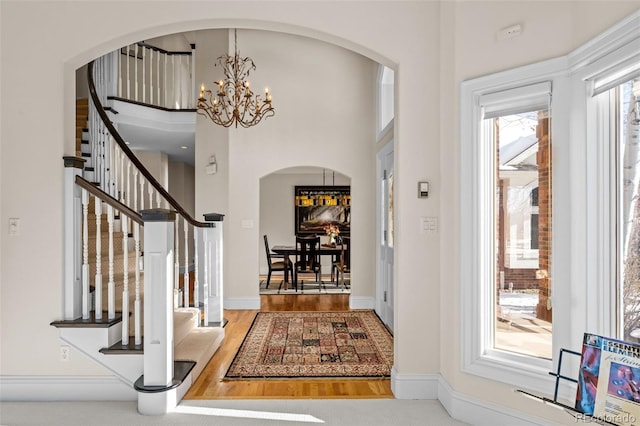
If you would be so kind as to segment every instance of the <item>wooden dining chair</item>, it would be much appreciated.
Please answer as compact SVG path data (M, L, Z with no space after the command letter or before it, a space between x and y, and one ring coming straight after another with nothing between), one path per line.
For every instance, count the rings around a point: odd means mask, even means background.
M336 283L336 287L340 286L341 282L343 287L348 287L345 283L344 274L346 273L350 273L350 237L341 237L341 245L340 258L332 263L332 275L331 279L333 280L335 275Z
M265 249L267 260L268 270L268 274L265 288L269 287L272 272L276 271L280 271L284 272L287 270L289 271L291 276L293 277L293 265L281 254L272 253L269 246L268 239L266 233L263 237L264 239ZM279 289L282 285L282 281L281 281ZM284 276L283 279L284 282Z
M296 259L294 269L294 285L297 292L298 284L300 282L300 289L303 293L303 280L299 280L299 274L314 274L320 290L322 284L321 277L320 246L320 236L296 236Z

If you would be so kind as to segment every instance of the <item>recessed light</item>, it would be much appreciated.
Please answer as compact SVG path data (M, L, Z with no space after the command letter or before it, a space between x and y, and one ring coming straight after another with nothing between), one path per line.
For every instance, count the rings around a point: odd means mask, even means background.
M183 145L182 147L181 145L181 149L188 149L188 147Z
M126 145L130 145L130 142L126 141L125 142Z

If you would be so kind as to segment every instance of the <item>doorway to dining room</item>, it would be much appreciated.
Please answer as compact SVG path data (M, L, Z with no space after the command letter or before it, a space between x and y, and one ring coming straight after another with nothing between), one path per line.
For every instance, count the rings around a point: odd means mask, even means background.
M260 256L258 282L261 294L298 294L302 288L306 294L350 294L350 269L342 277L333 265L339 258L339 245L332 244L335 252L330 252L330 238L322 225L312 232L319 236L324 250L320 258L321 265L319 279L312 276L304 276L304 287L294 288L290 275L286 284L284 270L274 268L269 279L269 260L266 254L266 247L263 240L266 234L270 248L286 246L294 247L296 243L296 235L301 232L295 221L301 221L300 212L296 213L300 206L296 204L296 187L330 188L334 187L351 188L351 178L331 169L308 166L301 166L282 169L260 178L260 196L259 243L263 252ZM342 199L328 202L321 200L309 200L309 204L316 207L314 215L320 215L312 220L319 222L350 221L350 212L345 220L343 212L337 216L332 210L339 208L344 210L347 201ZM342 228L342 232L338 234L338 243L341 237L350 236L349 229ZM274 258L271 262L282 262L283 258ZM291 262L295 262L294 256L290 255ZM344 278L344 282L340 282L340 278ZM350 199L348 209L350 211Z

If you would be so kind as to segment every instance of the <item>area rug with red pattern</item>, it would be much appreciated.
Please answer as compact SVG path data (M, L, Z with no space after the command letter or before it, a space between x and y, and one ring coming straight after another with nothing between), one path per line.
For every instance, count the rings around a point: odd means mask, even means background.
M393 337L373 310L356 310L343 312L258 312L250 329L225 375L225 379L335 377L389 377L393 361Z

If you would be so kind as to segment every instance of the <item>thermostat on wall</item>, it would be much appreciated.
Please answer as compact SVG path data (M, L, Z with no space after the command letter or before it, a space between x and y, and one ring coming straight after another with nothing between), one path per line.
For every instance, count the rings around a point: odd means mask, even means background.
M418 185L418 197L421 198L427 198L429 193L429 183L427 182L419 182Z

